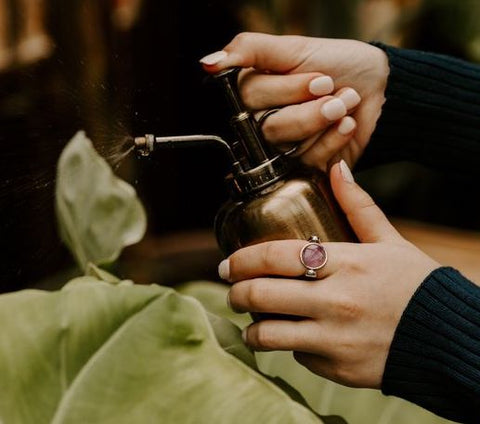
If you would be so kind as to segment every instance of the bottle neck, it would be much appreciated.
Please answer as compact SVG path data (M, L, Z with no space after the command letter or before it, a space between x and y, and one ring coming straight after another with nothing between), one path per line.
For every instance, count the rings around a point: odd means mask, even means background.
M231 125L234 130L237 139L239 143L239 148L236 154L240 154L243 159L244 169L246 171L256 168L275 159L275 155L270 150L264 141L263 136L257 122L249 111L244 111L233 117L231 121Z
M230 184L230 188L234 198L241 198L259 192L263 190L284 178L289 173L291 168L288 159L282 155L278 155L271 159L265 161L256 167L245 171L238 171L231 174L227 179Z

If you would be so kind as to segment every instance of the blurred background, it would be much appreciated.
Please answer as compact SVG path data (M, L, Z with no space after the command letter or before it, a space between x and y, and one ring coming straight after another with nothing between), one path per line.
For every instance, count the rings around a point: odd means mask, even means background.
M215 213L228 196L222 180L228 171L228 162L220 151L205 149L165 151L148 160L140 160L132 156L119 163L119 148L129 136L150 132L160 135L207 133L230 137L223 99L215 90L198 63L199 58L222 47L239 31L259 31L271 33L377 40L393 45L444 53L480 63L480 1L471 0L207 0L166 2L151 0L0 0L0 234L0 291L9 291L31 286L50 286L54 275L59 282L72 267L72 261L58 238L53 205L56 161L65 143L80 129L84 129L100 151L122 177L134 185L147 209L149 228L144 241L127 249L117 265L117 272L140 283L174 284L189 279L216 279L216 265L221 257L216 245L212 229ZM436 172L408 163L397 163L358 173L358 180L406 234L431 248L434 253L443 245L452 259L456 246L467 255L471 264L480 252L477 237L480 226L480 200L478 182Z

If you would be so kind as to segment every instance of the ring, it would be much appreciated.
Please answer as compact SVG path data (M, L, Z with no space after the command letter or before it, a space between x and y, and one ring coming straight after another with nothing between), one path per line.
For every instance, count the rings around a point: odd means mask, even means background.
M327 254L326 250L320 242L318 236L311 236L307 243L303 247L300 252L300 260L303 265L306 269L305 276L311 278L317 278L317 270L321 269L327 262Z
M258 118L257 122L259 127L261 128L268 117L277 112L281 109L279 108L272 108L267 110Z
M273 114L279 111L282 108L272 108L267 110L259 117L257 121L259 127L260 129L263 125L266 119ZM284 156L288 156L294 153L298 148L298 144L297 144L287 150L282 152Z

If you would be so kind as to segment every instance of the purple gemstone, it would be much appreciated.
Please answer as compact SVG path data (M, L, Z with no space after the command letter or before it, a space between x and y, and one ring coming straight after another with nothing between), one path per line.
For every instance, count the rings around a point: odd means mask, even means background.
M327 259L327 255L325 250L323 246L317 243L312 243L305 246L302 251L301 256L302 263L308 268L313 269L317 269L325 265Z

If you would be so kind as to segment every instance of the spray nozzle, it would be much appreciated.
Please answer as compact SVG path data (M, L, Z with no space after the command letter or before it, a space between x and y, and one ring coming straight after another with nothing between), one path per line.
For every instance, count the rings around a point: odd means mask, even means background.
M221 147L228 155L235 169L239 169L240 165L228 143L220 137L215 135L198 135L168 136L158 137L151 134L147 134L144 136L135 137L134 142L136 150L140 156L149 156L157 148L176 148L208 146Z

